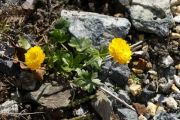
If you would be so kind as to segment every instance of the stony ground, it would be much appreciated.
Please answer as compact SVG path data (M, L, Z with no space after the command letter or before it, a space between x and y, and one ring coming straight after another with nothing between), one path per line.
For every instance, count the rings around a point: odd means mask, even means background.
M0 68L0 119L21 119L34 120L38 119L53 120L102 120L180 120L180 28L180 0L103 0L36 0L1 0L0 3ZM49 43L49 38L48 33L53 27L54 23L59 17L63 18L70 22L69 32L77 38L90 38L94 46L98 47L101 45L107 46L110 41L115 37L122 37L132 46L133 54L131 62L127 65L120 65L109 59L102 65L99 77L103 82L105 90L110 91L110 95L100 89L91 94L74 87L61 77L56 75L54 71L48 71L44 76L44 80L39 80L35 77L32 77L32 73L24 69L21 64L17 64L14 58L18 57L23 60L22 56L25 52L18 44L19 36L22 36L30 41L31 45L38 45L43 46ZM125 101L125 104L120 101Z

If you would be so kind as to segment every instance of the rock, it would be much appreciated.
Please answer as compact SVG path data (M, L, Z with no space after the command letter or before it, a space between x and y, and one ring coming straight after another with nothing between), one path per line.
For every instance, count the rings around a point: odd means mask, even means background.
M176 16L173 18L176 23L180 23L180 15Z
M176 75L174 75L174 81L176 86L180 88L180 77Z
M140 69L132 68L132 71L136 74L142 74L144 71Z
M127 91L121 90L119 90L118 93L119 98L123 99L126 103L130 104L131 102L131 100L129 96Z
M176 117L171 115L171 114L163 112L160 113L153 117L153 120L178 120L178 118L176 118Z
M157 76L157 72L153 70L149 70L148 72L149 74Z
M132 84L129 88L131 93L132 93L133 96L135 96L141 93L142 90L141 85L136 84Z
M140 103L146 104L147 102L148 101L152 98L156 96L156 92L154 91L149 90L145 87L142 91L140 95L136 96L136 101Z
M111 116L113 111L111 110L113 110L111 101L107 98L107 97L102 91L98 91L97 94L97 100L96 101L91 103L94 109L94 111L95 109L97 113L101 116L103 120L110 120Z
M138 117L138 120L147 120L147 118L145 116L141 115Z
M173 39L179 39L180 38L180 34L178 33L171 33L171 34L170 38Z
M170 92L171 92L171 88L173 84L173 81L171 79L168 83L160 84L159 87L159 91L161 91L161 92L166 94Z
M121 120L138 120L138 116L136 112L130 109L126 108L120 108L118 109L117 110L117 114L119 115L120 119Z
M66 10L62 10L61 13L61 17L67 19L70 23L69 31L76 37L79 38L90 38L95 46L105 45L107 46L109 42L110 41L115 37L125 37L128 33L131 26L130 22L125 18L117 18L105 15L98 14L96 13L86 12L70 11Z
M31 99L37 102L43 106L44 106L51 109L59 108L63 108L68 106L70 103L70 96L71 98L70 90L68 88L61 86L52 86L51 83L46 83L42 85L37 91L29 93L31 94L26 96L30 96Z
M19 111L17 102L13 100L9 100L5 102L1 105L0 106L0 113L6 114L11 113L18 113Z
M0 72L9 76L18 76L20 72L20 70L18 66L13 63L13 61L6 60L0 59L0 69L1 67Z
M179 33L180 33L180 25L177 25L175 28L176 32Z
M138 103L133 103L133 105L139 115L145 115L147 112L145 105Z
M77 109L76 109L73 111L74 115L79 116L85 115L86 113L85 109L81 107Z
M4 102L9 96L8 94L9 94L7 85L2 82L0 82L0 97L1 95L0 99L0 103ZM6 78L5 77L5 79L6 79Z
M151 116L155 116L156 112L158 106L151 102L148 102L147 109L147 111Z
M178 64L174 67L178 70L180 70L180 64Z
M176 86L174 83L171 88L174 93L180 93L180 91Z
M173 109L177 109L178 104L173 97L169 97L165 99L166 104L168 108Z
M174 61L170 55L167 56L162 58L161 65L165 68L166 68L173 64L174 62Z
M100 74L100 78L103 80L109 79L112 82L118 85L119 86L124 88L127 85L129 76L130 74L130 70L128 66L129 65L123 65L113 62L115 61L108 60L108 62L107 60L103 66L102 64L102 68Z
M163 74L161 75L167 79L173 80L174 78L175 73L176 75L176 70L174 66L172 66L165 68L161 68L161 71L160 69L159 74Z
M177 94L172 94L172 97L177 100L180 100L180 93L175 93Z
M35 74L31 73L33 72L26 71L22 71L20 74L19 79L20 81L17 85L18 87L28 91L32 91L36 89L38 84L38 80L36 79Z
M129 6L130 4L130 0L113 0L116 1L120 4L124 6Z
M178 0L171 0L170 5L172 6L176 6L174 5L180 4L180 1Z
M153 0L149 1L145 0L132 0L132 4L129 10L130 10L130 14L132 22L132 23L136 29L142 31L146 32L153 33L161 37L164 37L169 35L169 28L171 28L173 24L173 19L170 8L170 0Z
M163 108L165 107L159 106L158 107L156 113L157 114L158 114L162 112L166 112L167 111Z
M30 10L34 9L35 5L35 3L38 1L36 0L27 0L22 4L22 8L27 10L30 9Z
M153 100L152 98L153 102L158 103L165 103L165 99L166 97L165 96L161 94L157 94L155 98L154 96Z

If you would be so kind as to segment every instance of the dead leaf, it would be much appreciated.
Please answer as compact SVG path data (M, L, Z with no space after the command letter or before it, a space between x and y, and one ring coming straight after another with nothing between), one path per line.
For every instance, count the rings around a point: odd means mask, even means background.
M38 80L43 80L43 77L46 72L45 69L39 68L41 69L37 69L35 72L35 75Z
M24 63L20 62L20 68L24 70L28 70L29 69Z
M23 61L24 63L25 59L25 53L27 52L24 48L18 47L14 48L16 49L16 55L14 56L17 56L18 60Z

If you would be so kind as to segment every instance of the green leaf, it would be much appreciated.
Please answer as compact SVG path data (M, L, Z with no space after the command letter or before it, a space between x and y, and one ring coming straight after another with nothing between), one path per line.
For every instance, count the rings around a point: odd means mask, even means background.
M31 46L31 45L28 40L23 37L20 36L18 42L18 43L20 47L25 49L28 50Z
M85 38L80 39L72 38L68 44L70 46L76 48L77 51L80 52L81 52L91 47L92 46L92 42L88 39L83 39Z
M50 39L55 40L53 41L58 41L59 43L63 43L67 41L69 39L69 35L64 31L60 29L53 29L50 33Z
M56 29L62 29L66 31L66 29L67 31L70 23L62 18L60 18L58 19L57 20L54 26L55 26Z
M102 84L100 79L92 79L92 82L98 85L101 85Z
M97 79L97 75L98 76L96 72L89 72L85 70L81 69L83 70L79 69L76 69L77 74L78 72L78 77L74 78L74 82L73 80L74 84L75 84L80 87L84 90L89 91L87 92L92 92L96 87L96 86L101 84L99 79Z

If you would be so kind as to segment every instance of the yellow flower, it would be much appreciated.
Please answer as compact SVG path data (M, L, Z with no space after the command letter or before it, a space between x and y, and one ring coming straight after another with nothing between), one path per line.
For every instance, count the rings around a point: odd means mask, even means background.
M113 58L113 59L121 64L126 64L130 62L132 54L131 48L130 47L128 43L127 45L127 42L121 38L114 38L110 44L109 43L109 47L108 50L109 48L109 53Z
M32 47L26 52L28 53L25 53L25 63L28 67L29 68L32 70L35 70L39 68L43 62L45 58L45 55L42 49L40 48L42 47L36 46Z

